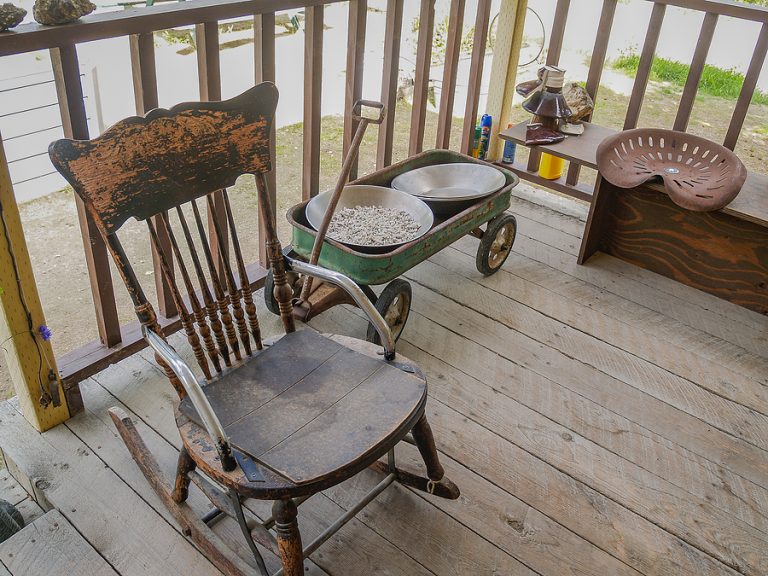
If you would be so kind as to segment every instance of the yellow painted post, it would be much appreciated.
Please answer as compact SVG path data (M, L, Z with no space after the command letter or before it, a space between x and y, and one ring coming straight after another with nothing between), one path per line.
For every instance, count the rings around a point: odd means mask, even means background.
M56 367L50 342L44 340L37 332L38 327L45 324L43 313L24 236L19 212L13 191L3 144L0 136L0 203L2 214L0 221L0 340L17 396L25 418L38 430L44 431L68 419L70 414ZM49 373L55 374L58 394L50 394ZM56 406L46 399L40 400L46 396L58 396L61 405ZM32 320L33 331L30 331L25 303Z
M498 137L499 129L505 129L510 121L512 109L512 101L517 80L517 69L522 43L528 0L502 0L496 31L496 40L494 46L488 97L486 106L487 112L493 116L494 122L491 134L491 142L488 154L488 160L497 160L501 158L503 143Z

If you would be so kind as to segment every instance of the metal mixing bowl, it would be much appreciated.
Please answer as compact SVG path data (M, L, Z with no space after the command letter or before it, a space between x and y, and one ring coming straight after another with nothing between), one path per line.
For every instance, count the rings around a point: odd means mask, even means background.
M502 172L490 166L473 163L452 163L450 164L430 165L401 174L392 180L392 187L418 197L431 204L450 203L476 200L500 190L505 185L505 177Z
M393 250L398 247L419 238L428 232L432 226L434 218L430 207L419 199L409 194L395 189L378 186L362 185L349 185L344 188L336 208L337 212L345 208L354 208L360 206L375 206L387 208L401 209L409 213L420 226L416 236L407 242L390 245L378 246L365 246L343 243L358 251L383 253ZM332 192L328 191L315 197L306 205L306 217L311 226L316 230L320 227L331 197ZM328 237L338 241L329 233Z

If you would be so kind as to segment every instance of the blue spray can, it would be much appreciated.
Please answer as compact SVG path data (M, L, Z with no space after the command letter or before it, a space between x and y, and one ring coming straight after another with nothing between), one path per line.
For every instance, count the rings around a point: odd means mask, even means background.
M516 143L510 140L507 140L504 145L502 161L504 163L513 164L515 159L516 147ZM507 128L512 128L514 124L510 123Z
M481 132L479 150L479 158L485 160L488 152L490 140L490 136L492 125L492 117L485 113L482 117L480 125L481 127Z

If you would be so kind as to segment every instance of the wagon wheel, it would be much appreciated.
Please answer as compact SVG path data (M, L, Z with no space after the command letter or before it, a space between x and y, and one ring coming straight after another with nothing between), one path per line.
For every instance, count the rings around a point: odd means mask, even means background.
M269 311L276 315L280 315L278 303L274 295L274 278L271 268L267 274L265 281L264 292L264 297L266 306ZM286 278L292 289L294 299L298 298L302 287L302 279L300 275L294 272L288 271L286 274Z
M406 323L408 318L412 296L412 290L410 284L406 281L402 279L395 279L387 285L378 298L375 303L376 308L382 316L392 331L395 341L399 338ZM373 324L369 323L366 338L367 341L378 344L381 344L379 336Z
M476 266L479 272L487 276L491 275L498 271L506 260L510 252L516 236L516 220L513 215L503 214L489 222L486 230L481 239L476 258Z

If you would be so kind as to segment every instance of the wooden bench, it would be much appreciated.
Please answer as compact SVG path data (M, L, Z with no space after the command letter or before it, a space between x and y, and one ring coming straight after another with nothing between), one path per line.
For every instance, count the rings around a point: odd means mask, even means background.
M740 194L728 205L719 211L704 213L686 210L673 203L666 194L662 185L650 182L631 189L617 188L599 176L593 191L583 187L577 195L592 202L582 242L578 261L581 265L599 250L763 314L768 314L768 177L750 171ZM534 151L548 153L579 165L597 169L596 150L601 141L616 131L600 126L586 123L584 135L569 137L559 144L533 147ZM515 165L515 171L533 181L556 189L568 186L563 180L552 182L540 178L527 167ZM524 145L525 122L501 133L499 137Z

